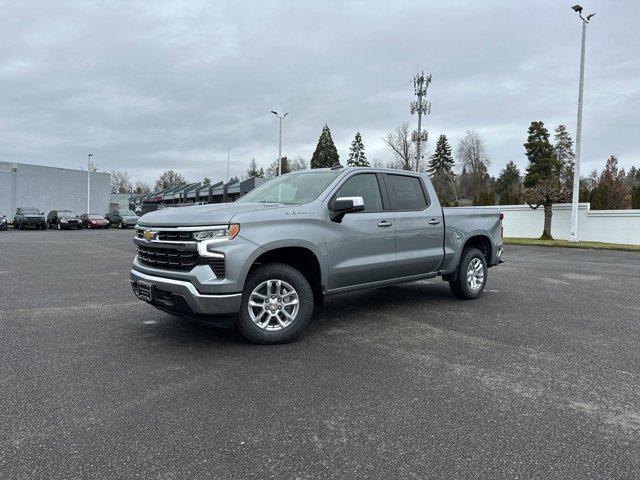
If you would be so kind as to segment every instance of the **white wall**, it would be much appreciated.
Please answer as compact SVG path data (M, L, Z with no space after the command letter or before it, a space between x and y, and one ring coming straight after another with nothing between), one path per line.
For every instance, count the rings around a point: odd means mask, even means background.
M640 210L604 210L590 211L590 203L580 203L578 214L578 240L640 245ZM475 207L465 207L478 209L487 208L493 209L498 208L504 215L503 225L505 237L538 238L542 233L544 221L544 214L542 206L535 211L525 205L507 205L505 206ZM552 229L552 237L559 239L569 239L570 231L571 204L555 204L553 208Z
M36 207L46 214L53 209L68 209L79 215L86 212L87 196L87 171L16 163L0 162L0 208L11 220L14 216L16 207ZM110 173L94 172L91 176L91 213L103 214L108 212L110 197Z

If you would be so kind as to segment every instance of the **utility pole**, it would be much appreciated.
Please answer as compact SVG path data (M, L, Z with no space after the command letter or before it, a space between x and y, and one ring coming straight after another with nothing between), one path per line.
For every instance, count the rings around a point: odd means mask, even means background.
M271 111L271 113L275 115L279 120L279 142L278 165L278 176L282 175L281 174L282 160L282 120L287 116L289 112L288 112L281 116L275 111Z
M578 210L580 179L580 166L581 144L582 122L584 78L585 49L586 27L590 20L596 13L592 13L585 18L582 15L583 8L579 4L571 7L578 14L582 24L581 48L580 63L579 86L576 137L576 145L573 178L572 206L571 221L570 242L579 242L578 231Z
M226 179L225 184L228 183L229 179L229 173L230 155L230 146L228 149L227 170L226 171Z
M95 155L91 153L88 154L87 175L87 214L90 214L90 183L91 163L91 157Z
M431 111L431 103L426 100L427 91L428 87L431 82L431 74L426 75L423 71L416 75L412 81L414 88L415 95L418 100L411 102L410 109L412 115L418 113L418 130L412 132L411 140L416 142L416 163L415 165L416 171L419 171L419 165L421 157L421 143L427 141L428 137L428 133L426 130L422 132L421 127L422 115L428 115Z

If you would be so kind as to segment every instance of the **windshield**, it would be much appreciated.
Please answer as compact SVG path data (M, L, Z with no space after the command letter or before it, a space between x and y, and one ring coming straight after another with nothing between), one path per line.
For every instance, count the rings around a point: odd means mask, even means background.
M35 208L23 208L21 211L22 214L40 214L40 212Z
M133 211L129 210L122 210L118 213L122 216L136 216L136 215Z
M88 218L92 220L102 220L103 218L102 216L98 215L88 215Z
M72 212L68 211L59 211L58 213L58 217L61 218L74 218L76 217Z
M238 202L246 203L251 202L278 203L289 205L295 205L307 203L316 199L319 195L338 175L339 171L328 171L308 172L294 173L284 175L273 179L262 185L239 199Z

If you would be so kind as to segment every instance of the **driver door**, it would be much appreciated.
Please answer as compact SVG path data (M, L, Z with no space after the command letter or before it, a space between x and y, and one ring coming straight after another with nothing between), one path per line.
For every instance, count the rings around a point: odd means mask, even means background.
M327 290L347 289L359 285L393 278L395 263L395 223L394 214L386 209L387 200L379 182L378 175L374 173L357 173L345 179L332 196L328 206L331 208L333 201L340 197L363 197L365 210L346 214L340 222L329 221L326 231L329 276Z

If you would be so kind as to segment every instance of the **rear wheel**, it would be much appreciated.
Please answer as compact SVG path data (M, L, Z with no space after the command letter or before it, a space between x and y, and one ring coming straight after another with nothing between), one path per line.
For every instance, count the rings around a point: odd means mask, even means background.
M457 271L454 276L449 282L450 287L455 296L461 299L469 300L478 298L482 293L485 287L487 279L487 263L484 254L479 250L475 248L470 248L463 251L462 256Z
M237 325L238 329L246 338L255 343L266 344L286 343L292 340L300 334L309 322L313 309L314 302L312 289L304 275L296 269L286 264L273 263L260 266L249 275L245 284L241 309Z

